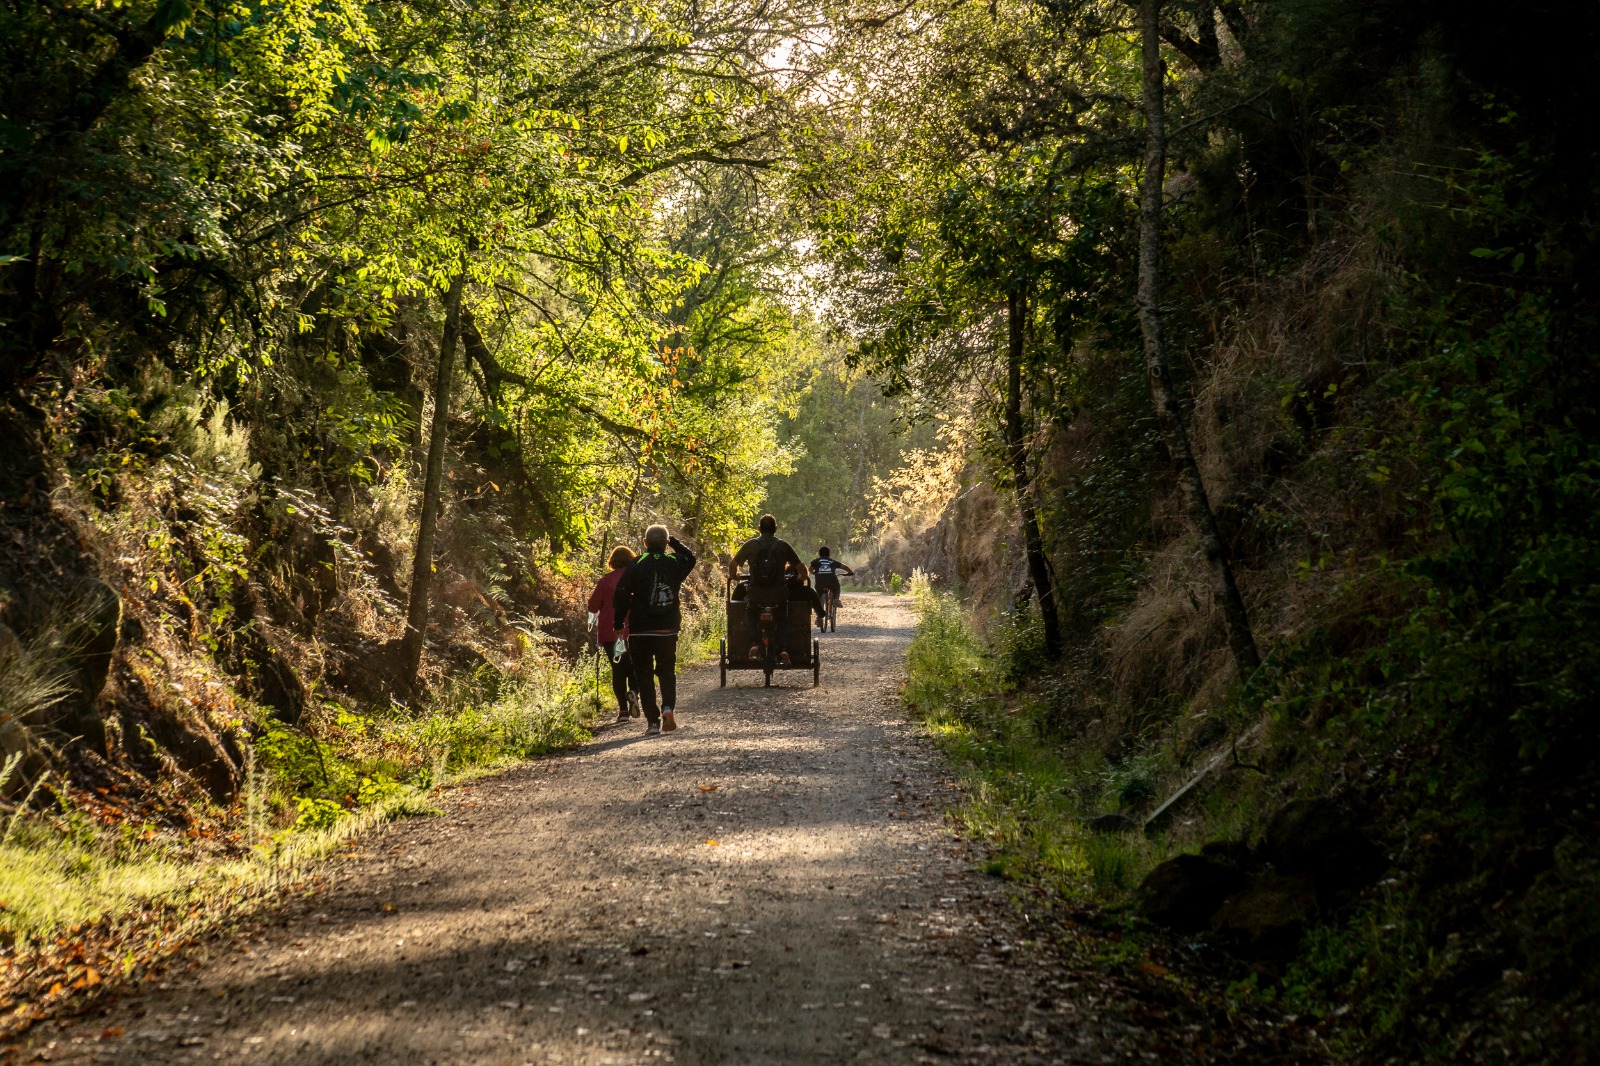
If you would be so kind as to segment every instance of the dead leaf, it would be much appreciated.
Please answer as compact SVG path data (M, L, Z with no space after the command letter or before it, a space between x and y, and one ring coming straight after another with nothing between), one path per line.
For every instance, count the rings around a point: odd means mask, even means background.
M119 1038L123 1035L124 1031L121 1026L112 1026L103 1030L99 1039L103 1041L107 1041Z
M84 976L84 980L88 987L92 987L101 983L102 979L101 975L92 967L88 967Z
M713 784L711 785L704 785L698 786L701 792L714 792L720 790L720 785Z
M1156 963L1147 960L1139 963L1138 968L1141 972L1149 976L1156 977L1164 977L1170 972L1169 969Z
M704 845L714 847L719 846L719 841L712 839L708 839L704 841Z

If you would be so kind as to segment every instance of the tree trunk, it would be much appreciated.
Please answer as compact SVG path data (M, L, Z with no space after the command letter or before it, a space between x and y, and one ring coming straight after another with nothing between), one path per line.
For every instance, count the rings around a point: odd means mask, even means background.
M1047 656L1052 659L1059 657L1061 646L1059 618L1052 581L1030 488L1021 406L1021 367L1024 351L1024 331L1026 311L1026 296L1019 291L1008 294L1008 387L1005 412L1006 443L1011 464L1017 503L1022 519L1028 570L1039 600Z
M434 396L434 408L408 607L407 628L401 644L404 689L415 688L427 629L435 534L440 506L444 454L448 444L448 428L453 362L460 334L461 305L465 271L453 277L445 298L446 314L444 331L441 340Z
M1247 612L1194 455L1173 387L1162 335L1160 278L1165 154L1164 103L1164 67L1160 54L1161 0L1139 0L1139 17L1143 57L1143 99L1147 136L1141 191L1137 304L1151 395L1168 449L1176 467L1193 520L1200 533L1216 599L1223 609L1229 643L1241 678L1248 678L1261 663Z

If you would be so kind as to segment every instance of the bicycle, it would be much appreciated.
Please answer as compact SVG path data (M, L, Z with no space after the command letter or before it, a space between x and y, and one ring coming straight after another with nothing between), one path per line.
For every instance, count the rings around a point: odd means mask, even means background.
M821 594L824 613L824 622L821 632L837 632L837 620L838 598L832 588L824 590Z

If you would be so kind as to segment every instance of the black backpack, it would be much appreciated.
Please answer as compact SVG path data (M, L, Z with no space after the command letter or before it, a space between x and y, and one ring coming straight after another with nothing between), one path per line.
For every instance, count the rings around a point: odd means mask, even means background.
M779 547L782 542L774 539L755 554L750 563L751 586L773 587L784 583L786 561Z

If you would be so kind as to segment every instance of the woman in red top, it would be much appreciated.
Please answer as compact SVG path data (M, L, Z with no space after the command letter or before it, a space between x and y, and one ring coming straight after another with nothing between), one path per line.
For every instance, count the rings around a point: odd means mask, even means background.
M596 635L600 652L611 661L612 688L618 704L618 721L640 717L640 698L634 681L631 658L625 649L619 659L615 654L613 646L619 637L625 641L628 635L627 625L620 634L614 629L613 612L613 600L617 586L627 568L637 555L627 546L616 546L609 557L610 573L597 584L588 601L588 610L598 616Z

